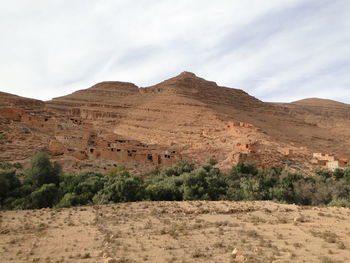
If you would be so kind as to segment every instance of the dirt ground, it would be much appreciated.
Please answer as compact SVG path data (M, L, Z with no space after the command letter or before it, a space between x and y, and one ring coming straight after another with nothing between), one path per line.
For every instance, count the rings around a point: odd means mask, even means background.
M350 262L350 209L330 207L307 207L279 204L270 201L246 202L238 202L220 201L216 202L198 201L189 202L148 202L126 203L98 206L77 207L66 209L49 209L0 212L0 262L205 262L320 262L324 263L339 262Z

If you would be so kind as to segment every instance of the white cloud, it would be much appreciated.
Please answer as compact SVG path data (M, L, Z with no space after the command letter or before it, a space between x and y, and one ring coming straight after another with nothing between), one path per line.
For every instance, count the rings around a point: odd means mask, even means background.
M320 96L350 102L349 84L350 54L349 42L350 22L348 18L350 3L345 0L330 1L326 0L290 0L286 1L274 0L265 1L257 0L241 1L223 0L214 2L199 0L190 1L152 0L125 1L99 0L36 0L12 0L0 6L0 30L2 34L0 45L0 71L1 91L47 100L80 89L86 88L100 81L107 80L131 81L140 86L151 85L186 70L229 87L238 87L264 100L290 101L299 98Z

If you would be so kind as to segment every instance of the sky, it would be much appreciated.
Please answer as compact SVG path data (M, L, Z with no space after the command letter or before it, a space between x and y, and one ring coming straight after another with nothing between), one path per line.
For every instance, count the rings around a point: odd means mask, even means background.
M328 98L350 104L350 0L175 0L4 0L0 6L0 91L43 100L65 95L81 89L85 89L98 82L111 80L131 82L143 87L153 85L185 71L190 71L203 78L214 81L221 86L241 89L264 101L288 102L311 97Z

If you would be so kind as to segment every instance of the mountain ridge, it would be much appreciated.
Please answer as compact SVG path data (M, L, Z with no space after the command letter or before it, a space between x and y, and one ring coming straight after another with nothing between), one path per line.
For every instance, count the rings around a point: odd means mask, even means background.
M139 87L130 82L112 81L100 82L87 89L79 90L65 96L58 97L46 102L36 102L31 110L29 106L16 117L19 123L11 121L10 114L0 117L3 121L3 128L13 132L12 141L16 141L16 133L22 127L30 129L32 139L25 138L18 144L3 143L0 147L5 151L0 157L9 160L16 160L14 152L30 145L35 149L39 145L47 148L54 158L70 169L80 169L91 166L97 169L107 169L117 163L125 164L133 169L148 171L158 166L167 166L184 157L201 165L211 158L218 159L220 167L227 168L240 161L253 161L264 167L275 165L290 166L294 169L310 169L315 166L311 161L315 152L324 152L341 157L350 157L349 142L350 114L346 109L347 105L329 101L320 108L310 104L326 101L317 99L308 99L291 103L275 103L263 102L241 90L219 86L213 81L208 81L189 72L183 72L174 77L148 87ZM25 150L21 157L24 163L34 151ZM22 99L18 97L18 104L14 103L11 107L20 108ZM7 96L0 93L0 101Z

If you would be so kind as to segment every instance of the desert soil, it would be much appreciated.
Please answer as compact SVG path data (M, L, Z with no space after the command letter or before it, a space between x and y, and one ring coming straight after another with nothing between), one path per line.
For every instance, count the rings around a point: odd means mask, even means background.
M321 262L325 263L336 262L350 262L350 209L330 207L308 207L280 204L268 201L242 202L219 201L215 202L198 201L188 202L147 202L125 203L97 206L78 207L66 209L52 209L9 211L0 211L0 262L109 262L161 262ZM233 250L238 253L232 255Z

